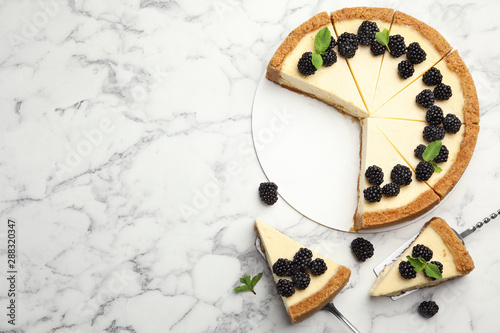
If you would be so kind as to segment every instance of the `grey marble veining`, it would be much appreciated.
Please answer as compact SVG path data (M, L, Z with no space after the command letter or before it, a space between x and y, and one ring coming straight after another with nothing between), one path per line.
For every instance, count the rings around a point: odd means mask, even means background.
M434 212L460 231L500 208L496 195L500 184L500 127L499 98L500 84L499 1L385 1L333 2L230 0L196 1L129 0L125 1L72 0L4 1L0 1L0 205L2 245L6 243L6 218L17 222L18 258L16 326L8 324L3 310L0 319L0 331L39 332L284 332L329 332L343 329L337 319L324 311L293 327L289 323L267 267L254 248L253 220L256 216L300 242L353 269L350 282L334 303L362 332L499 332L496 316L500 303L500 254L497 248L500 220L494 220L465 240L477 267L469 276L413 294L396 302L386 298L371 299L367 293L374 280L372 268L421 227L419 222L387 233L365 235L376 247L375 256L363 264L357 263L347 247L356 235L334 231L309 221L281 200L271 208L261 204L256 193L258 184L265 179L252 146L250 121L253 95L273 48L294 28L314 14L355 5L391 7L408 13L437 28L462 55L476 82L481 108L481 130L474 156L458 187ZM252 275L264 272L256 294L231 292L245 272ZM418 302L434 298L442 308L436 317L426 321L415 312ZM0 278L7 280L7 249L1 245ZM1 309L7 307L7 285L2 282L0 292Z

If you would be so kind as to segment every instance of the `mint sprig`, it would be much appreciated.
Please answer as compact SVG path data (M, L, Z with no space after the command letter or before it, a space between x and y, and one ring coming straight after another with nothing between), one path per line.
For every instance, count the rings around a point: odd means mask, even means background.
M442 146L442 143L440 139L429 144L426 148L422 154L422 156L423 160L431 163L433 167L436 172L441 172L442 170L436 163L434 160L439 154Z
M247 291L251 291L255 294L254 288L261 278L263 274L262 272L252 278L248 275L245 273L243 278L240 278L240 282L244 284L243 285L235 287L232 291L240 292Z
M316 35L314 41L314 46L317 52L321 55L321 54L325 54L326 51L330 45L331 41L331 34L330 30L326 27L325 27L319 31Z
M431 278L439 279L443 279L443 277L440 271L438 266L432 263L427 263L426 260L420 257L415 258L410 256L406 257L417 273L422 271L423 270L424 270L427 276Z
M389 30L387 29L382 30L384 31L380 31L375 34L375 38L379 44L386 47L389 52L390 52L389 45L388 47L389 39Z

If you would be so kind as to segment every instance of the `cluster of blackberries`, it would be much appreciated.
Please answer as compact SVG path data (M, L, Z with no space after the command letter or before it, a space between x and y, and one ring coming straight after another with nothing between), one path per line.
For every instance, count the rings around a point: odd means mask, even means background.
M365 200L369 202L378 202L381 200L382 194L388 197L394 197L398 195L400 191L400 186L408 185L411 181L411 170L407 167L402 166L398 164L391 172L391 178L392 182L385 185L381 188L380 186L383 182L384 174L381 168L375 165L368 167L365 172L365 176L370 184L373 185L363 190Z
M392 48L391 50L391 54L394 57L398 57L403 54L406 53L407 60L404 60L398 64L398 74L402 79L406 79L413 75L415 70L414 65L422 63L426 58L426 53L417 42L413 42L406 48L404 53L403 51L404 45L404 38L398 38L393 42L397 48L393 55Z
M443 266L441 262L435 261L431 261L433 254L432 250L426 246L421 244L418 244L412 248L412 257L417 258L419 257L423 259L427 262L430 261L431 263L436 265L441 273L443 272ZM401 275L404 279L412 279L416 277L416 272L414 268L409 261L402 261L399 265L399 271ZM428 277L424 270L424 275L432 280L436 278Z
M289 297L295 293L295 289L299 289L302 290L307 288L310 283L311 278L307 271L316 276L323 274L327 270L327 266L324 260L320 258L312 259L312 251L306 248L300 248L298 252L296 252L292 260L280 258L273 264L272 269L273 273L280 277L291 277L291 279L280 279L277 283L277 291L280 296Z
M305 76L309 76L314 74L317 69L314 65L312 61L312 52L305 52L301 57L298 62L298 69L301 74ZM333 48L337 45L337 43L332 35L331 40L329 45L324 54L321 55L323 62L323 66L328 67L332 66L333 64L337 62L337 54Z

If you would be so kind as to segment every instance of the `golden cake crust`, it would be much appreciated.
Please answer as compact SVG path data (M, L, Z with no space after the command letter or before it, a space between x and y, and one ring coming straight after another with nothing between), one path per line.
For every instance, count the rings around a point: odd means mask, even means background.
M345 287L349 280L351 272L349 268L339 265L336 273L321 290L298 303L288 308L288 314L292 324L299 322L309 317L332 301L337 294ZM260 246L264 254L268 256L261 239L261 244ZM259 238L261 238L256 224L254 224L254 228ZM270 267L271 271L272 274L272 267Z
M455 233L451 227L442 219L437 217L433 217L427 224L435 230L442 238L444 242L450 251L453 255L455 263L457 267L458 272L463 275L470 273L475 267L472 259L465 246Z
M464 138L461 143L459 152L455 162L446 175L435 184L433 186L434 191L442 198L450 192L461 177L469 163L474 151L479 131L479 125L471 124L465 124L465 129ZM447 135L453 135L452 133Z
M422 194L414 201L402 207L395 209L389 209L376 212L369 212L361 214L357 211L354 217L354 230L366 229L383 227L399 223L410 220L426 212L439 203L440 199L433 190L430 189Z
M345 20L357 19L370 20L379 20L391 23L394 15L394 10L386 8L366 7L354 7L352 8L344 8L331 13L331 18L333 22L339 22Z
M280 72L282 64L287 55L296 47L299 42L306 34L318 29L327 25L331 25L331 20L329 16L325 11L312 17L290 33L276 51L267 67L266 77L273 82L279 83Z
M464 98L464 106L463 110L464 114L464 120L467 124L471 123L475 124L479 124L479 105L476 88L472 76L456 49L444 58L447 67L459 77Z
M425 38L430 41L439 53L443 56L449 53L452 49L451 45L447 42L445 38L436 30L423 22L411 16L397 10L394 15L393 24L406 25L411 27L419 33Z

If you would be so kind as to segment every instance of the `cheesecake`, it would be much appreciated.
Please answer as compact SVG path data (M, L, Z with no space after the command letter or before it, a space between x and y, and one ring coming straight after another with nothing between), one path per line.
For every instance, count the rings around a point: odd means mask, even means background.
M397 296L411 290L438 285L444 282L470 273L474 268L474 264L472 259L461 240L455 233L453 229L442 219L438 218L434 218L427 222L424 226L417 237L403 253L393 262L385 267L376 280L370 291L370 295L375 296ZM415 278L404 278L400 272L399 266L401 262L407 261L407 256L412 256L414 247L419 244L423 245L432 251L432 258L427 261L441 263L442 267L442 279L437 278L432 279L424 274L424 271L417 272Z
M351 271L346 267L339 264L311 250L314 259L319 258L323 259L327 268L323 274L316 276L312 275L308 287L302 290L298 289L289 297L281 297L283 301L286 311L292 324L299 322L309 317L323 308L326 304L330 303L349 281ZM260 240L261 248L265 254L268 265L272 271L272 267L280 258L292 260L296 252L305 247L264 223L256 219L255 224L255 229ZM280 279L292 279L289 277L278 277L276 274L272 273L276 285Z
M415 173L413 172L411 178L411 183L405 186L401 186L399 195L392 197L384 197L378 202L368 202L363 197L363 190L371 186L365 176L365 172L369 166L375 165L381 168L383 172L383 180L382 185L391 183L390 175L393 168L397 165L409 166L406 162L376 125L374 118L368 118L361 121L362 129L361 162L361 166L358 184L358 204L354 219L354 230L373 228L390 225L408 220L420 215L427 211L439 203L440 198L432 189L429 185L424 182L420 182L415 179Z

